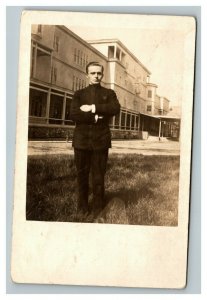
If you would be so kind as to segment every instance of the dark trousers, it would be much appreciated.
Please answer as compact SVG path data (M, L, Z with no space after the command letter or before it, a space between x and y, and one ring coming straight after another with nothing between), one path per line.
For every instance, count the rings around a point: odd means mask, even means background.
M88 150L82 150L74 148L75 158L75 163L77 171L78 193L78 210L88 211L88 205L89 183L89 174L91 170L92 179L93 201L93 207L92 205L93 210L101 209L105 206L104 195L104 178L106 171L106 167L108 156L108 149L92 151Z

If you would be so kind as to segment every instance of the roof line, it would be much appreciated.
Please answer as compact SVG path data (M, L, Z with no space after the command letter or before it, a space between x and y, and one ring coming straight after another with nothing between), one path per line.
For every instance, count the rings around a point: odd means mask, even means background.
M102 43L115 42L119 44L126 52L131 55L133 59L137 62L151 75L151 73L139 60L123 43L118 39L99 39L97 40L87 40L88 43L95 43L99 44Z
M57 27L69 34L72 35L75 39L79 41L90 49L103 58L107 61L108 61L108 58L94 47L88 43L79 36L77 35L72 31L65 26L63 25L54 25Z

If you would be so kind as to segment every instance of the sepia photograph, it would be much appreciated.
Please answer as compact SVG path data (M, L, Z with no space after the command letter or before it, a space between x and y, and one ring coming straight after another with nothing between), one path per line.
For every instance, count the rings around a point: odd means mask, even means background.
M110 286L184 288L186 281L189 213L193 107L194 67L196 22L192 16L179 16L33 11L24 11L22 15L19 64L16 164L13 222L12 276L14 282L70 284ZM92 263L95 267L89 270L89 276L84 278L85 268Z
M27 196L26 220L77 222L93 222L119 224L170 226L177 226L178 218L179 170L180 162L180 132L182 97L182 90L178 90L183 70L181 52L183 47L181 34L170 30L166 38L166 32L152 30L147 34L145 29L137 35L124 28L119 31L80 27L74 28L58 25L31 25L31 53L30 76L28 142Z

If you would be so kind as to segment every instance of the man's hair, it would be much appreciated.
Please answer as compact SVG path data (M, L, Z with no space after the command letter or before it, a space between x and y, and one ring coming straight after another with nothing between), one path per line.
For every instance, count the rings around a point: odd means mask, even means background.
M100 66L102 69L102 74L104 72L104 68L103 65L98 62L89 62L86 66L86 72L88 75L88 68L91 66Z

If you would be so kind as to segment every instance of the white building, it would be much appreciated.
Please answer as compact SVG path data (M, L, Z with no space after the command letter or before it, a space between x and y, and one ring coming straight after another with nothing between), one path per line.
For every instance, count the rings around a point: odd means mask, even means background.
M157 85L150 82L150 72L118 39L108 39L92 41L85 41L64 26L52 25L32 25L31 48L30 87L29 126L29 138L33 139L58 138L62 139L72 137L74 125L70 118L70 105L72 97L75 91L88 85L85 68L88 62L93 61L97 61L104 65L104 75L102 84L106 87L113 89L116 93L121 105L121 109L120 114L114 117L111 121L112 137L138 138L140 130L150 130L150 126L144 128L141 122L148 115L146 124L150 123L148 117L159 113L164 115L169 109L169 102L166 98L160 97L156 94ZM151 118L155 129L157 121Z

